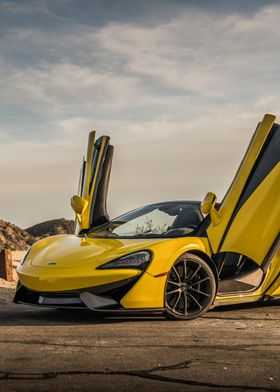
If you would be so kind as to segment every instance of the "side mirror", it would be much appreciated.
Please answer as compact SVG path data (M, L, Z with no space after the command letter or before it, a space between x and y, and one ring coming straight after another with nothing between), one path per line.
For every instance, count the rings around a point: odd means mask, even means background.
M220 214L219 213L216 209L215 206L217 198L217 196L212 192L208 192L201 203L200 207L201 211L204 215L206 215L210 213L211 220L214 226L218 225L221 220Z
M74 195L71 200L71 206L75 213L78 221L81 224L82 219L82 215L88 206L88 201L82 197L78 196L79 195Z
M203 214L206 215L210 213L211 208L215 206L217 198L215 194L211 192L208 192L201 203L200 208Z

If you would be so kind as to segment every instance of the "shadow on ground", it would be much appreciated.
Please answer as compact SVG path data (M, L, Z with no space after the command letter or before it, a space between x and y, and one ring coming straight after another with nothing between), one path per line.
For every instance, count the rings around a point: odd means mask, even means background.
M145 322L150 321L166 321L165 317L156 315L146 317L140 316L130 316L106 314L93 313L87 310L73 310L42 308L37 307L13 304L8 304L4 305L0 305L0 326L32 326L39 325L43 326L52 325L54 326L95 324L118 323L133 321ZM253 304L232 305L224 306L208 311L202 318L210 319L245 320L243 319L256 320L265 320L268 312L276 306L280 306L280 300L273 300L275 301L253 303Z

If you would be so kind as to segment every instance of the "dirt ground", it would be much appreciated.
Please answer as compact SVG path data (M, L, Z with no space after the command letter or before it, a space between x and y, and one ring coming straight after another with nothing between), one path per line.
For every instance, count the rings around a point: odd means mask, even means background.
M280 302L276 301L271 303L218 308L207 313L204 317L190 322L170 321L158 317L134 318L100 317L86 311L65 311L32 307L8 303L0 305L0 391L126 391L227 391L280 391ZM1 288L0 295L2 302L12 300L13 289Z

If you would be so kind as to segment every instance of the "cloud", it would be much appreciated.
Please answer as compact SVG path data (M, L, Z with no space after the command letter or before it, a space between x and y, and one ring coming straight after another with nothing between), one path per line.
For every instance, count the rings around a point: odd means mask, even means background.
M251 76L260 78L260 82L270 80L268 72L277 72L280 52L278 44L280 36L280 32L275 28L280 12L279 6L269 6L262 9L252 16L233 14L221 19L219 14L214 16L201 10L191 9L168 23L150 28L142 28L138 26L124 25L114 25L101 29L97 35L100 44L106 49L125 59L125 69L130 72L134 72L151 76L157 78L163 83L178 89L194 93L203 96L215 96L226 98L226 94L230 92L236 94L245 93L244 78L249 76L250 87L255 90L256 81Z
M116 146L110 196L110 208L113 215L149 202L167 199L199 199L209 190L216 191L221 199L229 184L246 148L256 124L265 112L277 112L279 105L278 63L280 59L278 22L280 14L280 6L269 4L252 12L226 12L222 15L193 5L182 7L179 15L158 19L155 24L129 20L115 20L93 25L72 19L72 24L53 25L53 18L62 18L43 2L37 10L20 5L20 9L8 2L9 12L31 14L35 12L45 15L44 26L32 25L8 26L0 41L2 57L0 61L1 78L0 112L2 119L0 126L0 153L1 159L0 176L5 186L1 192L0 216L25 226L56 216L71 216L68 199L76 190L80 162L85 150L87 132L94 128L101 133L107 130Z

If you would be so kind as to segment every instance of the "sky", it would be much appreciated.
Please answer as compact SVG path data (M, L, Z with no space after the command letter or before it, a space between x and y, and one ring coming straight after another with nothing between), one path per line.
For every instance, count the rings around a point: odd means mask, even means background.
M0 178L1 182L0 205L0 218L13 222L24 228L43 221L59 217L73 218L70 202L71 197L77 190L81 160L86 151L88 132L94 129L110 136L115 149L108 200L109 212L112 217L145 204L167 200L201 200L208 191L214 191L220 201L232 180L257 124L266 112L278 115L280 98L279 68L280 64L280 1L258 0L195 0L72 0L6 1L0 0Z

